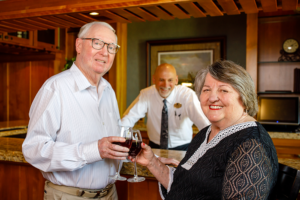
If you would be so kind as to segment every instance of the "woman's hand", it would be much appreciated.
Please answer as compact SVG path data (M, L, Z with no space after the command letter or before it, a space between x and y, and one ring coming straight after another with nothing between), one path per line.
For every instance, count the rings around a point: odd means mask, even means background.
M168 188L169 180L169 168L164 164L157 158L156 157L149 146L144 143L142 143L142 149L138 156L136 158L136 162L140 164L141 165L146 166L149 170L162 185L166 188ZM130 157L128 157L133 163L135 160L134 158Z
M146 167L150 164L153 159L157 159L156 158L150 147L150 146L146 145L148 144L142 143L142 149L141 151L136 158L136 160L137 163L143 166L147 166ZM130 156L128 157L133 163L135 159L135 158L134 158Z
M178 166L180 162L177 160L172 158L158 157L158 158L163 164L168 165L166 164L173 165L176 167Z

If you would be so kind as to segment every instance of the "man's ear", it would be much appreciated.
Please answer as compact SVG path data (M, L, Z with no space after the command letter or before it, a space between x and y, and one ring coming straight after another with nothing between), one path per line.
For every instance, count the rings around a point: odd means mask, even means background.
M82 39L78 38L76 40L76 45L75 43L76 48L76 52L79 53L81 53L82 47Z
M176 86L178 83L178 75L176 75L175 84Z
M154 76L153 74L152 79L153 84L155 84L155 74Z

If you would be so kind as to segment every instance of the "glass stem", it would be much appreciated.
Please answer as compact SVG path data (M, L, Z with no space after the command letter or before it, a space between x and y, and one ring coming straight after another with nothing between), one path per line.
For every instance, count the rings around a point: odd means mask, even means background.
M118 178L120 174L120 167L121 159L118 164L118 169L117 167L118 171L117 170L116 174Z
M135 161L135 166L134 177L137 178L137 173L136 160Z

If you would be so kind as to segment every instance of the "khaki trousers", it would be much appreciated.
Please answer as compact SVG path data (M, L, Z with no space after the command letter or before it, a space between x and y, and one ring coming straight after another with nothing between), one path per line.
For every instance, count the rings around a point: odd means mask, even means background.
M48 181L45 182L44 193L44 200L87 200L88 198L81 197L68 194L58 190L51 188L48 184L47 185ZM100 200L118 200L118 197L115 184L109 192L105 197L100 198ZM89 198L92 199L99 199L97 198Z

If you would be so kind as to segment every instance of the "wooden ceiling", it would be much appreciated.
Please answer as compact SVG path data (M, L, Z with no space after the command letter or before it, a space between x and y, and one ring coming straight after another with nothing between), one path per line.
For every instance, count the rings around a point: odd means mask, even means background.
M244 13L248 14L261 12L291 11L299 10L300 5L298 0L197 0L130 0L48 0L44 1L30 0L2 0L0 3L0 33L8 32L27 31L54 29L58 27L62 28L79 27L86 23L93 21L105 21L109 23L119 22L124 23L152 21L179 19L184 19L193 17L196 18L209 16L214 17L214 16L233 15ZM93 11L99 12L99 16L92 16L88 14Z

